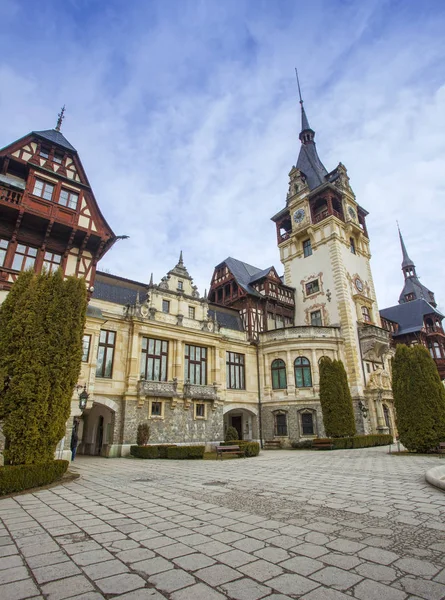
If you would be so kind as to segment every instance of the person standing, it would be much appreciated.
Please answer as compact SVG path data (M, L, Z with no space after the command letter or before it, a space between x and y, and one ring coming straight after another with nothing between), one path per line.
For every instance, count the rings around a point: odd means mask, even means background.
M74 461L77 449L78 441L77 429L76 425L74 425L72 431L71 444L70 446L72 454L72 461Z

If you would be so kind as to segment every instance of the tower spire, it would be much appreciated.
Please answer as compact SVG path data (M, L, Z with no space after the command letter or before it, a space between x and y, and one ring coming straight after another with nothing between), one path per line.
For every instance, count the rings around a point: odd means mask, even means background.
M315 132L311 128L309 124L307 116L305 112L304 106L304 102L302 98L301 89L297 68L295 70L299 95L299 101L301 108L301 128L300 139L305 144L306 136L301 135L305 132L312 132L312 139L307 141L313 141L313 136L314 138Z
M404 241L400 229L398 222L397 224L399 236L402 252L402 269L405 275L404 277L413 275L416 276L415 269L415 265L411 258L408 255Z
M58 113L58 118L57 123L55 129L56 131L60 131L63 119L64 119L65 107L65 105L63 105L63 106L59 114Z

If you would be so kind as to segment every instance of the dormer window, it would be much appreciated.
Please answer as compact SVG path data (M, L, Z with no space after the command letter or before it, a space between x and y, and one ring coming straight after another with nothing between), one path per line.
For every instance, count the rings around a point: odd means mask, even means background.
M407 293L409 294L405 294L405 301L407 302L412 301L416 298L415 297L414 293Z
M179 280L178 281L178 287L177 289L181 291L183 290L183 281Z
M38 196L47 200L52 200L53 193L54 189L54 185L50 183L36 178L34 186L33 195Z
M39 153L39 155L43 158L49 159L50 150L48 148L42 147L41 146Z
M77 207L79 196L77 193L64 189L62 189L60 193L59 200L59 204L75 210Z
M56 152L54 154L53 161L58 164L62 164L63 159L63 155Z

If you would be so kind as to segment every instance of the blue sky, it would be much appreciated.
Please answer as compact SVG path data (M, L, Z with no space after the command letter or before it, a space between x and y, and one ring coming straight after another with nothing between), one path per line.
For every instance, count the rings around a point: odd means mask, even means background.
M435 291L440 305L445 309L444 255L441 242L444 229L445 115L445 3L441 0L361 0L159 0L39 0L2 0L0 123L1 147L30 131L54 127L61 105L68 107L62 133L77 148L104 215L117 234L130 234L130 240L118 243L99 265L115 274L147 282L153 270L156 282L175 264L182 248L185 262L201 293L209 284L214 266L230 255L263 268L273 264L282 272L271 216L284 206L289 170L298 157L300 115L293 67L298 66L309 120L316 132L319 155L329 171L340 162L346 165L358 202L370 212L368 219L374 276L380 308L396 303L403 284L396 224L398 218L410 254L424 283Z

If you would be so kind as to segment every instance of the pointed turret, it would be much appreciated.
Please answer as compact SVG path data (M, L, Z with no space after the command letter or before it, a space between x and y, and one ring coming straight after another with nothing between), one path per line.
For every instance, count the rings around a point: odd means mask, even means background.
M314 189L325 182L327 171L318 156L314 140L315 132L310 126L304 107L298 75L297 69L295 69L296 73L299 95L299 101L301 108L301 130L299 137L302 144L296 166L305 176L310 190Z
M413 261L409 258L403 238L399 226L398 228L399 236L402 252L402 269L406 278L408 276L406 271L409 267L413 272L415 276L416 275L415 270L415 265Z
M399 236L402 252L402 270L404 275L405 281L404 287L399 298L399 304L401 304L415 300L424 299L433 306L436 307L434 293L424 286L419 280L416 271L414 261L409 257L399 226L398 228Z

